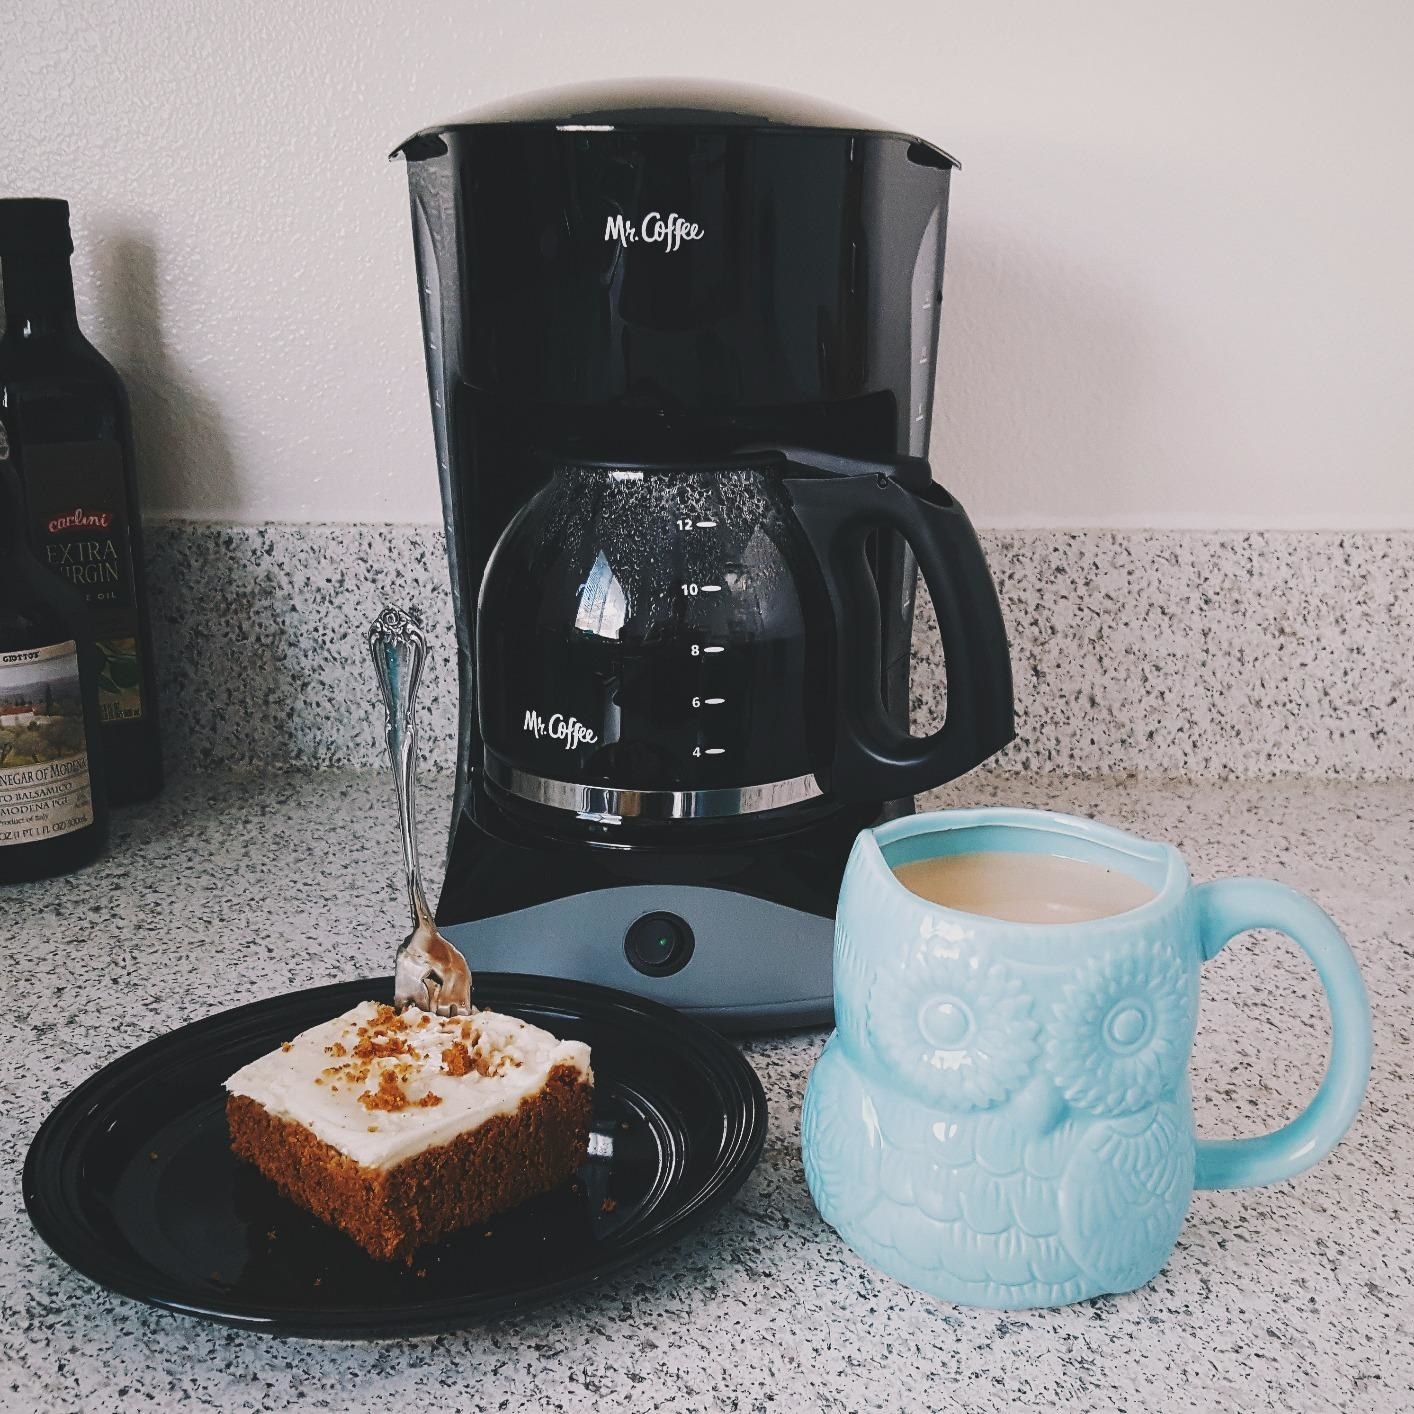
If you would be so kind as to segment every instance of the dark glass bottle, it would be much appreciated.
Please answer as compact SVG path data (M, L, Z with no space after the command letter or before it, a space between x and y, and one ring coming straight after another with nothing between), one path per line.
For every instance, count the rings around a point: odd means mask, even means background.
M69 259L72 249L66 202L55 200L0 200L0 277L3 281L5 329L0 339L0 419L23 486L28 539L41 561L76 585L88 604L99 662L98 687L102 747L111 802L120 804L152 797L161 788L162 770L153 654L144 589L141 532L128 399L119 375L78 329Z
M102 754L91 749L100 731L97 651L91 640L90 616L80 592L44 566L26 542L19 481L0 428L0 883L13 883L67 872L95 859L107 844L107 807L101 778Z

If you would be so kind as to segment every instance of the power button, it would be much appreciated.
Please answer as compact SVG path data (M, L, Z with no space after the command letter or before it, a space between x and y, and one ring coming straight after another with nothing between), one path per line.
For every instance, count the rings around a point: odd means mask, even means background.
M658 977L672 975L686 966L693 954L695 944L691 929L683 919L669 912L654 912L642 916L631 924L625 935L624 949L628 962L643 975Z

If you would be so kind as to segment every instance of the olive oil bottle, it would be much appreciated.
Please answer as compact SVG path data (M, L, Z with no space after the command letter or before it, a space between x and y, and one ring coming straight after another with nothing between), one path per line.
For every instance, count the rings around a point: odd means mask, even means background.
M98 857L107 842L107 818L99 759L93 748L99 731L96 649L91 642L90 618L81 594L42 564L28 545L24 531L20 485L0 429L0 885L68 872Z
M72 247L68 204L62 200L0 199L0 272L4 301L4 332L0 339L0 424L22 484L26 537L41 561L76 587L87 602L97 660L101 747L111 803L121 804L154 796L161 787L162 768L153 653L146 603L139 512L128 399L119 375L78 329L70 262Z

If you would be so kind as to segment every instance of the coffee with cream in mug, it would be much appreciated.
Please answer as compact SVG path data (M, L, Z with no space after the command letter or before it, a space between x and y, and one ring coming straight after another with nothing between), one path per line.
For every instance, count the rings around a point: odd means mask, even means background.
M1087 922L1124 913L1153 900L1155 891L1124 872L1053 854L980 851L931 858L894 866L893 873L908 890L929 902L964 912L1022 924L1061 924Z

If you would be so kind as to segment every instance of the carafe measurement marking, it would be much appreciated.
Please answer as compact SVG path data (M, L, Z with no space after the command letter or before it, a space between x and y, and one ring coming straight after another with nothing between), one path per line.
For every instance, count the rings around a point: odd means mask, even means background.
M688 531L696 529L708 529L717 527L718 521L707 519L694 521L691 517L678 517L676 521L676 528L680 531Z
M686 582L681 585L682 593L688 597L695 597L702 593L712 593L721 592L723 586L716 584L699 584L695 582Z

